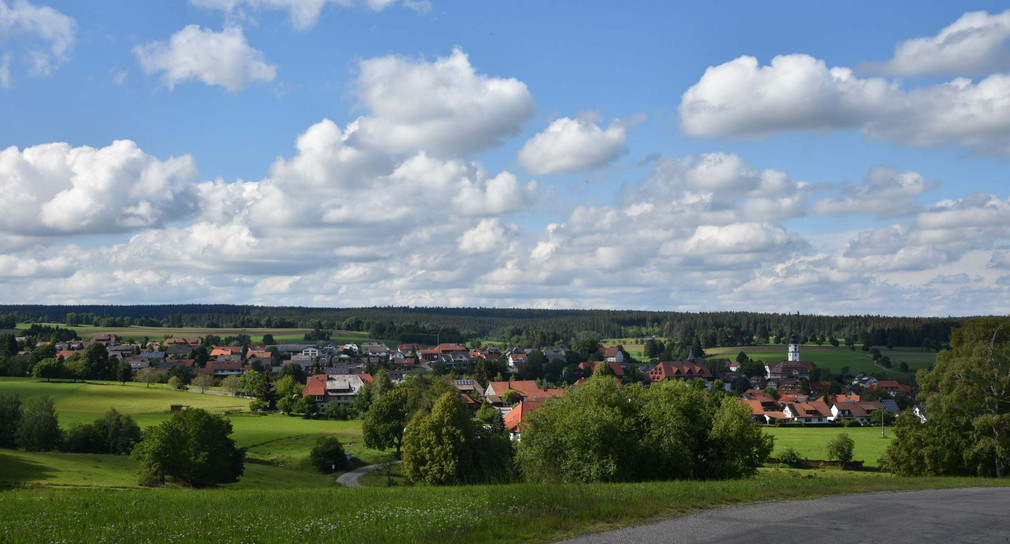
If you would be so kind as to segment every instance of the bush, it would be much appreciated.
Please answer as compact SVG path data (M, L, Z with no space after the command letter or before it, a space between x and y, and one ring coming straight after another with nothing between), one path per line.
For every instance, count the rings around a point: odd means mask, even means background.
M120 414L113 407L103 417L89 424L78 424L71 427L66 436L63 450L76 453L128 454L132 448L141 438L141 432L136 422L129 416Z
M854 442L852 438L846 433L842 432L828 442L828 459L840 461L844 469L845 464L851 461L853 456Z
M133 456L162 483L167 476L194 486L208 485L236 481L244 471L245 449L238 449L228 436L232 431L231 423L225 418L199 409L189 409L176 413L170 420L144 430L142 439L133 450Z
M184 381L177 376L173 376L167 381L168 385L174 389L179 390L186 390L187 387Z
M785 449L779 457L780 462L786 464L793 466L799 465L802 459L799 453L794 449L794 448L790 447Z
M339 440L332 436L322 436L317 438L314 446L310 454L310 461L312 465L320 471L326 473L332 473L346 468L347 464L347 458L344 450Z
M323 411L323 416L328 419L344 421L350 419L353 414L350 408L345 405L334 403L328 403Z

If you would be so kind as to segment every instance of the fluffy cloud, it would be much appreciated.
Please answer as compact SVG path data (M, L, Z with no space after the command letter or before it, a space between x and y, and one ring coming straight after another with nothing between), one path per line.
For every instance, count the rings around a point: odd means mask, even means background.
M500 145L506 137L517 134L521 126L534 112L534 101L526 85L517 79L490 77L476 73L466 54L457 47L450 56L437 58L433 62L415 61L399 56L388 56L361 61L356 87L358 102L372 113L358 120L354 137L359 145L391 152L409 152L423 150L432 153L451 155L465 154Z
M273 81L276 75L276 67L267 63L262 53L249 45L240 27L228 27L219 32L201 28L197 25L188 25L171 36L168 42L152 42L135 47L134 52L140 64L148 74L163 72L162 81L171 90L176 84L195 79L209 85L218 85L232 92L245 89L250 83L258 81Z
M0 193L6 196L0 201L0 229L7 233L38 235L57 235L127 231L160 225L164 222L190 213L193 202L186 183L196 176L195 164L189 155L162 161L143 152L132 141L122 140L100 149L85 147L74 148L62 142L29 147L22 150L12 146L0 152Z
M824 62L806 55L776 56L768 66L759 66L755 58L745 56L707 70L699 81L685 92L679 108L684 132L694 136L763 137L771 134L792 131L824 132L856 127L869 137L922 147L960 145L988 153L1010 155L1010 75L994 74L976 83L960 78L947 83L905 91L892 82L879 78L858 78L847 68L827 68Z
M916 210L916 199L925 192L939 186L939 183L926 180L921 174L914 172L900 172L894 167L877 166L871 169L863 183L858 185L843 184L841 188L844 198L824 198L814 203L812 210L815 214L867 214L885 217L908 215Z
M47 75L69 59L69 54L74 45L76 32L76 22L71 18L48 6L35 5L25 0L16 0L10 5L4 0L0 0L0 40L12 40L24 41L24 58L32 75ZM10 59L9 52L4 55L3 63L0 67L0 86L7 87L10 83Z
M225 11L230 16L247 17L245 10L283 10L288 12L292 26L299 30L307 30L316 25L324 7L333 4L345 7L349 7L356 4L355 0L189 0L193 5ZM399 0L365 0L359 3L374 11L382 11ZM427 0L403 0L402 4L406 7L422 13L430 10L431 6Z
M607 163L626 153L627 130L638 118L627 121L614 121L605 130L596 124L600 119L594 112L584 112L575 119L564 117L553 121L546 130L537 134L526 142L518 154L518 163L528 171L536 175L551 175L568 173L596 167Z
M977 75L1005 69L1010 65L1010 50L1005 46L1010 34L1010 9L998 14L991 15L986 11L967 12L950 25L944 28L935 36L910 39L896 45L893 58L885 63L868 63L861 68L897 76L952 75Z

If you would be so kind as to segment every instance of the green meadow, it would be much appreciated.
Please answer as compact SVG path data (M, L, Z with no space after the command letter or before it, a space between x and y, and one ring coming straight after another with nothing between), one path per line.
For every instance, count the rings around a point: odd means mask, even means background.
M46 323L49 325L72 329L83 339L87 340L98 334L116 334L126 339L141 341L146 337L151 341L161 341L167 337L180 338L202 337L213 334L223 338L240 334L249 335L253 342L261 342L264 335L271 334L278 343L305 343L304 335L313 330L306 328L217 328L195 327L184 328L168 327L144 327L140 326L122 327L99 327L88 325L69 326L58 323ZM373 341L366 332L356 331L334 330L330 342L337 344ZM383 342L395 348L398 343L394 340L373 340ZM30 326L25 322L17 326L23 330Z
M916 370L926 368L935 363L937 353L932 351L923 351L917 348L903 348L897 347L893 349L879 348L882 355L888 356L892 363L892 368L888 369L874 363L869 353L861 351L858 347L853 351L843 346L836 348L829 346L803 345L800 349L801 359L812 362L819 367L829 369L834 373L840 373L843 367L849 367L851 374L866 373L891 373L895 378L913 375ZM724 358L735 359L739 351L744 351L750 359L765 362L787 360L787 346L781 345L764 345L712 348L706 349L706 357L711 358ZM910 372L900 372L899 367L901 362L907 362Z
M775 447L771 457L778 457L786 448L794 448L803 458L810 459L828 460L827 443L841 432L847 433L854 440L853 460L864 461L867 468L879 468L879 460L892 438L891 428L885 428L886 438L882 438L880 427L867 426L863 427L776 427L770 426L763 430L775 438Z
M238 446L248 448L249 471L263 471L259 466L284 467L310 473L316 480L324 477L309 468L307 460L315 439L322 435L333 435L340 439L346 450L354 455L359 465L380 462L389 457L389 453L366 448L361 439L360 421L311 420L279 414L257 415L248 412L249 399L172 390L163 384L153 384L148 388L145 384L129 382L124 385L117 382L45 382L24 378L1 378L0 392L16 392L23 399L46 395L53 399L61 426L65 429L76 423L88 423L102 416L111 407L134 418L142 428L160 423L171 417L170 406L176 403L217 413L232 412L228 415L233 427L232 437ZM34 455L50 455L65 462L80 457L73 454L21 454L26 461ZM122 470L129 470L129 479L135 480L137 470L131 465L123 465ZM100 458L112 457L103 461L115 465L123 460L114 456L92 456ZM40 483L61 482L59 476L46 476ZM12 481L4 471L0 470L0 481ZM72 474L74 469L59 472L64 476ZM69 485L86 485L75 480ZM123 485L118 479L114 485Z

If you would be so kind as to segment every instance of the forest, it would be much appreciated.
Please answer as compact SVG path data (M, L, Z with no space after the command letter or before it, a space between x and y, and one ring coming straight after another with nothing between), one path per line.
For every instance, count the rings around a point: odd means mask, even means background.
M665 338L681 342L697 338L703 347L747 345L775 341L795 335L805 342L848 342L940 349L948 345L951 329L959 326L967 318L907 317L872 315L831 316L803 314L736 312L683 312L628 310L559 310L503 308L400 307L320 308L209 304L205 305L0 305L0 329L13 329L16 323L53 323L110 327L136 326L178 328L182 327L293 328L359 331L367 332L371 337L426 344L475 340L520 343L539 346L570 342L588 336L599 338Z

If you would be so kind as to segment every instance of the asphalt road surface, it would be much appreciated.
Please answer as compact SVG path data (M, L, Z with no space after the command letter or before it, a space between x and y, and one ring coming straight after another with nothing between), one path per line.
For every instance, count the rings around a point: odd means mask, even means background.
M969 543L973 544L1010 543L1010 488L971 488L961 489L894 492L849 495L712 510L680 518L572 539L564 542L583 544L622 543L734 543L749 544L809 542L823 544L873 543Z
M337 478L336 482L341 485L346 487L359 488L363 487L359 482L360 477L365 474L381 468L381 465L377 464L362 467L352 470L341 475Z

